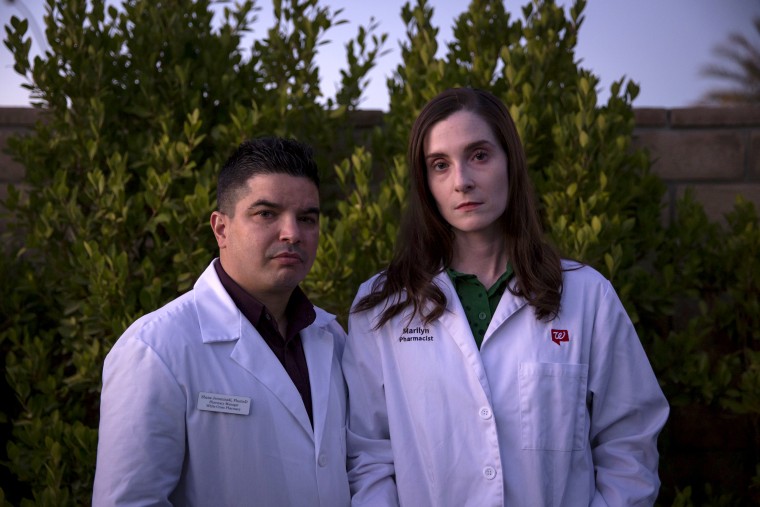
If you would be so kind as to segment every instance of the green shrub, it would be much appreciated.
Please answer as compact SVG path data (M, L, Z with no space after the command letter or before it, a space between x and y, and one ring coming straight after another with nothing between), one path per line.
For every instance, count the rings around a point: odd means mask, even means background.
M26 22L13 19L5 40L45 116L30 136L13 140L11 150L27 169L26 192L12 191L4 204L10 221L0 260L0 349L4 353L7 391L0 427L10 431L4 461L13 478L0 489L0 504L76 505L89 503L94 464L102 360L116 338L136 318L188 290L217 249L206 221L214 205L214 177L225 156L244 138L267 133L298 137L314 145L324 172L325 209L318 258L304 286L315 302L345 320L357 286L390 260L407 186L405 150L408 131L423 104L450 85L492 89L510 108L523 138L547 233L564 254L594 266L612 280L637 327L664 389L674 406L700 405L757 420L760 403L758 217L750 205L740 202L724 226L708 222L699 206L686 196L675 224L665 227L661 220L662 182L650 173L648 155L632 149L634 82L614 82L607 104L597 103L598 78L577 63L575 49L585 2L578 1L566 12L551 1L530 1L515 20L500 0L473 0L455 21L453 42L439 49L429 1L405 5L400 14L407 31L398 68L387 80L391 109L363 146L357 146L349 117L387 37L363 26L346 46L347 66L335 99L322 96L315 56L326 33L343 19L314 0L274 0L275 24L243 52L240 37L251 28L253 2L213 13L210 0L182 0L168 4L129 0L120 9L82 0L49 0L47 17L48 53L30 64ZM698 491L724 505L730 494L686 482L663 485L663 500L691 506ZM668 467L668 442L663 442L663 465Z
M264 134L278 134L311 140L319 149L321 167L327 167L354 151L345 131L349 112L359 100L360 87L382 41L361 27L354 46L348 47L349 61L337 99L322 99L314 57L326 31L343 20L314 1L275 1L276 23L244 58L240 39L252 23L252 1L221 13L222 22L214 24L210 0L163 3L131 0L118 10L99 1L49 1L46 19L49 53L28 63L27 23L14 19L7 29L7 46L14 52L17 70L28 77L34 99L46 113L31 135L11 142L13 155L24 164L29 191L23 194L13 190L4 204L10 215L8 244L21 244L20 249L3 251L3 274L10 274L14 290L3 301L1 345L5 355L5 379L16 399L5 411L13 424L5 461L21 489L2 485L9 500L14 494L22 504L63 506L89 504L94 466L102 360L112 344L133 320L189 289L217 250L207 221L214 206L214 179L221 162L243 138Z
M743 441L740 461L731 472L740 472L748 477L741 490L735 491L720 486L726 477L708 477L708 485L700 484L700 478L695 477L693 486L677 495L690 501L678 505L691 505L691 495L706 505L754 505L760 500L760 358L760 219L752 204L738 197L734 210L726 215L726 224L710 223L699 205L689 191L679 202L676 220L669 228L666 241L659 250L658 271L671 273L670 287L674 311L666 326L654 340L649 356L674 411L699 409L706 416L703 421L686 421L708 429L714 421L725 432L723 421L730 421L731 429ZM687 425L670 428L663 442L663 464L666 472L673 472L667 454L680 452L667 436L690 430ZM738 457L725 448L725 456Z

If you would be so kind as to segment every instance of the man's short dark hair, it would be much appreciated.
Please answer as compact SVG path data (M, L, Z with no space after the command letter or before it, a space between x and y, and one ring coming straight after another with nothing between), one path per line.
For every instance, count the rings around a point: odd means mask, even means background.
M245 189L248 181L251 177L260 174L270 174L277 173L310 179L319 188L318 168L313 157L313 151L310 146L293 139L277 137L261 137L244 141L227 160L219 173L217 187L217 204L218 210L227 215L233 215L236 204L240 197L241 190Z

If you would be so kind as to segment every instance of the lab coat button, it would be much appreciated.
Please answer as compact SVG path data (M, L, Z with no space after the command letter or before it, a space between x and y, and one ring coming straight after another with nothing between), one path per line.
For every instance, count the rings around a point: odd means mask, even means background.
M487 317L486 313L484 312L480 312L479 317L480 320L485 320Z
M479 412L480 417L485 420L487 420L491 418L492 417L492 413L489 407L482 407Z
M496 476L496 471L493 467L489 466L488 466L483 469L483 471L484 477L489 480L493 480Z
M318 458L318 464L321 468L322 467L326 466L327 462L327 456L324 454L320 454Z

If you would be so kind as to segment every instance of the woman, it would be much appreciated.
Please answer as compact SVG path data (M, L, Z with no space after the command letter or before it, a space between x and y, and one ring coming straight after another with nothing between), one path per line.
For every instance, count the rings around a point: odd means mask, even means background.
M610 283L590 267L563 260L542 238L522 145L505 105L488 92L471 89L451 89L432 99L422 110L412 129L408 153L412 187L395 254L387 270L360 286L349 322L349 337L342 362L349 392L348 460L353 505L461 506L512 505L516 506L653 505L659 490L657 436L668 416L668 407L633 327Z

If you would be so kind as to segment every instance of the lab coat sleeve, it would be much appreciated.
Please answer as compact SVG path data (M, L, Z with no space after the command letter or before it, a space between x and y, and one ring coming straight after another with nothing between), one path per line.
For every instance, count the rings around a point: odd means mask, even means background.
M349 333L343 357L343 369L349 392L349 400L347 438L347 458L349 482L352 496L352 506L398 506L393 454L390 438L387 409L384 391L382 364L377 342L381 337L371 329L367 312L352 315L349 320Z
M596 477L596 491L591 506L639 505L648 507L654 504L659 490L657 437L668 417L669 408L634 328L623 306L611 285L606 282L594 325L589 382L592 395L590 439Z
M115 345L107 357L104 365L96 472L93 490L93 506L170 506L169 496L175 488L181 475L185 450L185 416L186 398L170 371L155 351L136 336Z

